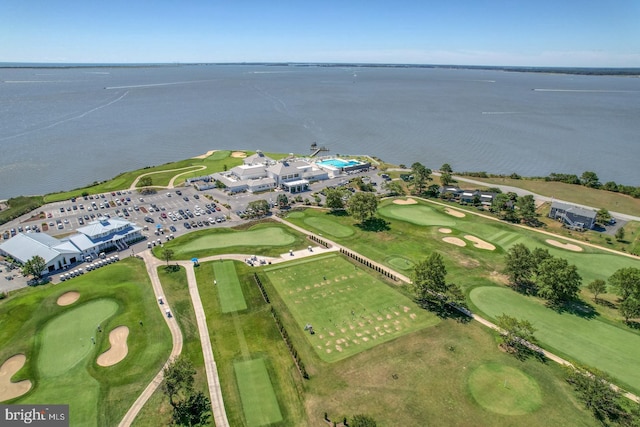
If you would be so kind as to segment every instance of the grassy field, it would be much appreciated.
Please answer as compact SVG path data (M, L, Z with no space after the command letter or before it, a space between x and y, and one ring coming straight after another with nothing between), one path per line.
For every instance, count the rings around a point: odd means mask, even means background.
M474 178L471 179L486 182L488 187L496 184L505 185L521 188L541 195L584 205L591 206L597 209L601 208L605 208L611 211L619 212L639 216L640 214L640 199L618 193L594 189L578 185L568 184L557 182L548 182L543 180L523 179L516 180L509 178Z
M259 359L263 360L282 416L282 421L272 423L271 426L300 426L309 425L304 409L303 398L303 381L295 366L270 312L270 306L265 303L260 292L253 279L255 269L237 261L235 267L248 309L241 312L223 313L217 287L212 285L214 278L214 265L220 261L201 263L196 270L196 274L200 294L207 317L207 321L211 337L211 342L220 378L226 410L230 425L235 426L249 426L253 415L244 415L241 391L238 386L234 367L235 363Z
M264 269L269 279L287 305L296 320L298 329L303 329L307 324L311 324L316 334L305 333L306 341L323 361L332 362L343 359L403 335L438 323L437 317L423 310L418 310L410 299L389 287L368 272L352 264L336 253L302 260L270 266Z
M304 382L305 407L309 420L305 425L327 425L323 420L325 412L332 421L342 422L343 417L361 413L368 414L377 420L378 425L427 425L435 419L438 426L476 426L499 425L536 426L543 425L572 426L576 425L593 426L597 424L575 401L567 384L561 379L562 369L554 364L545 364L532 360L520 361L500 351L494 334L478 324L444 320L434 326L418 330L331 363L324 361L309 343L305 332L269 279L270 272L260 274L272 300L311 378ZM540 390L540 401L537 405L531 404L526 414L514 416L489 411L473 398L470 389L488 381L470 380L470 375L479 367L489 363L498 366L510 374L517 372L533 380ZM501 395L508 410L513 413L518 410L516 399L496 390L496 396ZM398 292L402 295L406 290L399 287ZM361 284L368 286L369 277ZM411 302L412 309L417 307ZM379 288L372 288L373 293Z
M135 259L128 259L61 284L25 289L11 294L9 298L0 302L0 316L2 320L0 331L0 361L16 353L26 353L27 363L13 380L30 379L34 384L32 390L24 396L16 399L11 403L70 403L71 425L116 425L165 361L170 351L171 338L157 306L146 272L141 262ZM96 357L110 347L107 331L124 324L131 330L128 339L129 352L123 361L110 367L100 367L95 363ZM80 292L80 299L72 305L62 307L57 305L57 297L69 291ZM98 323L102 325L102 333L96 331ZM95 336L95 347L90 340L91 336Z
M534 334L548 349L572 360L577 360L589 366L594 366L610 374L618 385L625 386L636 393L640 393L640 360L636 357L640 352L640 334L628 329L621 328L597 318L583 317L570 313L559 313L544 306L541 301L531 298L526 298L509 289L497 287L477 287L470 292L470 301L483 312L494 319L504 313L523 319L529 320L538 331Z
M551 246L546 240L552 237L524 229L516 228L505 223L488 220L467 214L462 218L455 218L445 213L443 207L427 204L389 206L390 202L386 201L381 204L379 212L388 223L388 229L376 232L366 232L357 227L351 218L310 209L300 212L290 220L296 224L318 233L305 219L315 215L353 229L353 235L344 238L333 237L337 242L353 249L370 258L410 275L412 265L420 261L434 250L443 255L448 273L447 280L458 284L468 293L477 287L502 285L506 284L506 278L502 273L504 269L504 256L507 250L518 242L532 248L537 247L547 248L552 255L561 257L576 265L585 285L595 279L606 279L616 270L623 267L640 267L640 260L609 253L585 246L582 252L575 252ZM634 377L629 364L619 364L614 372L609 369L613 366L589 355L605 352L614 333L603 335L603 339L593 342L587 354L585 347L592 336L590 327L565 328L556 325L577 317L566 314L558 318L556 323L549 322L544 325L546 335L541 332L537 334L543 346L556 350L556 343L550 336L554 330L566 330L562 338L568 347L557 349L568 358L593 365L615 376L624 384L638 392L638 386L629 383L628 379ZM613 310L600 309L599 316L589 321L593 328L610 328L627 337L627 347L616 347L623 341L611 340L611 347L625 353L626 357L636 354L640 336L623 325L618 314ZM457 237L463 241L468 234L495 245L496 249L492 251L477 248L467 242L466 247L459 247L444 242L442 237ZM506 311L501 303L490 303L488 307L480 306L480 313L495 315L494 310ZM431 225L417 226L412 216L418 211ZM512 298L526 302L526 297L510 291ZM443 233L439 231L445 223L452 233ZM586 342L572 347L570 343L582 341ZM541 310L548 310L550 315L555 313L549 309L540 307ZM394 216L386 216L390 209ZM590 294L584 296L590 298Z
M194 257L199 258L227 253L239 253L269 256L278 256L290 249L302 249L308 245L303 235L285 226L272 221L266 221L262 223L234 229L229 228L211 229L190 233L165 243L163 249L158 247L154 248L154 253L157 257L161 257L162 251L165 248L172 249L176 259L188 260Z
M232 260L213 263L214 275L220 299L220 305L223 313L227 313L245 310L247 306L235 268L235 264Z
M258 427L268 425L282 421L282 416L264 359L255 359L246 361L238 361L234 363L234 369L241 398L243 410L248 427Z
M191 361L196 371L194 379L194 388L208 395L208 388L204 363L197 323L191 302L185 270L181 266L178 271L167 271L164 266L157 269L163 287L165 300L171 308L173 315L180 327L183 337L183 346L182 355ZM151 398L143 408L132 424L135 427L155 427L171 424L172 409L166 396L159 387L154 393Z

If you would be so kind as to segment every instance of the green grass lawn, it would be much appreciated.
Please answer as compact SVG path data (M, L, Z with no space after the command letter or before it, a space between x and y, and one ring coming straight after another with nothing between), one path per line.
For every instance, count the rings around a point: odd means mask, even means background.
M283 225L270 221L266 221L259 224L251 225L247 228L234 229L226 228L204 230L181 236L164 244L164 248L173 249L176 259L190 259L194 257L201 258L214 255L228 253L239 253L269 256L278 256L290 249L295 250L305 248L308 244L303 235ZM153 252L157 257L161 257L162 249L156 247Z
M2 323L0 330L0 361L14 354L23 353L27 356L26 364L16 375L14 380L30 379L34 385L29 393L12 401L12 403L64 403L70 405L71 425L116 425L162 365L170 352L171 338L157 305L143 263L136 259L127 259L60 284L20 290L0 302L0 316ZM130 351L123 361L110 367L100 367L95 363L97 356L109 348L108 331L120 325L128 325L130 332L127 342ZM72 305L63 307L56 305L57 297L69 291L80 292L80 299ZM96 331L98 323L102 325L102 334ZM95 347L90 342L90 336L95 336Z
M497 363L488 363L476 367L471 373L468 380L468 384L471 395L481 406L492 412L505 415L523 415L538 410L542 404L543 398L540 387L535 379L516 368Z
M302 329L310 323L316 334L305 334L308 343L323 361L332 362L343 359L408 333L437 324L439 320L433 315L419 308L407 297L390 288L368 272L351 264L338 254L323 255L315 261L311 258L296 262L273 265L264 269L269 279L287 305L297 322L297 328Z
M379 214L389 218L397 219L421 226L444 226L451 227L456 225L456 221L455 217L444 213L430 206L422 204L401 205L389 203L382 206L379 210Z
M247 307L240 283L235 268L235 263L232 261L213 262L214 276L217 283L218 294L220 299L220 303L223 313L227 313L245 310Z
M225 406L230 425L234 426L248 426L249 416L245 417L242 399L234 367L237 362L259 359L263 360L283 419L278 422L273 422L270 426L297 426L310 425L306 416L304 404L304 385L270 312L270 305L266 304L253 278L256 269L238 261L234 264L248 309L240 312L223 313L217 287L212 285L214 278L214 267L219 261L202 263L195 269L200 294L207 317L212 346L220 378Z
M522 319L529 320L537 330L535 335L544 347L570 359L579 361L584 364L595 367L612 375L617 385L626 385L636 393L640 393L640 361L637 356L640 352L640 335L629 330L621 328L596 318L590 319L567 313L559 313L546 307L539 301L525 297L507 288L495 287L478 287L471 291L470 298L474 305L493 319L504 313Z
M234 363L234 369L241 398L244 416L248 427L257 427L269 425L282 421L282 416L264 359L255 359L244 361L238 361Z

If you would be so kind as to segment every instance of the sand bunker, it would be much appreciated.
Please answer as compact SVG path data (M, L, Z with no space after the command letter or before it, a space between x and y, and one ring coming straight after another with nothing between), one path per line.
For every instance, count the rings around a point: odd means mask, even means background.
M129 328L125 326L119 326L110 332L109 339L111 346L110 348L99 356L97 360L97 365L105 367L115 365L124 359L128 352L127 339L129 332Z
M417 201L411 198L407 198L409 199L395 199L393 202L393 203L401 205L406 205L417 204Z
M463 237L473 243L474 246L481 249L490 250L496 250L495 246L478 238L474 236L468 235L466 235Z
M247 157L245 152L236 151L231 154L231 157L236 158L243 158Z
M0 402L12 399L20 396L28 392L32 386L31 381L25 380L15 383L11 382L10 380L13 375L23 367L26 361L26 356L23 354L18 354L6 360L0 367Z
M66 306L72 304L78 300L80 296L79 292L74 291L70 291L63 294L57 299L57 304L60 306Z
M211 150L206 153L202 155L194 157L192 158L195 159L203 159L207 158L213 154L216 150Z
M439 228L438 230L439 232L444 234L448 234L452 233L452 230L448 228Z
M460 218L465 217L465 214L459 211L453 209L447 208L446 207L445 211L447 214Z
M456 237L444 237L442 240L447 243L453 244L457 246L463 247L466 246L466 242L463 241L463 240Z
M566 243L562 243L558 241L551 239L547 239L546 242L553 246L572 251L579 252L583 251L583 249L579 246L572 244Z

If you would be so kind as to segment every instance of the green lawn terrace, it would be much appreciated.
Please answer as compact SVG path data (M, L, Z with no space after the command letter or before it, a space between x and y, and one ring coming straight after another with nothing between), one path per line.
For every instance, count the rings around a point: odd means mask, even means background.
M305 335L308 343L315 351L320 359L327 362L335 362L411 332L437 324L438 320L434 315L419 308L412 300L393 289L365 270L352 264L339 255L331 254L265 267L264 271L296 320L298 328L305 329L309 324L313 329L313 335L309 330Z
M175 259L189 260L195 257L200 258L222 254L253 254L263 256L279 256L291 249L298 250L308 246L305 236L285 226L274 221L266 221L258 224L250 225L246 228L232 229L228 228L203 230L184 235L165 243L163 248L157 247L153 249L154 255L162 259L163 249L173 249Z
M159 310L145 269L139 260L127 259L99 270L89 272L71 282L18 291L0 303L2 326L0 330L0 363L17 353L26 355L26 365L14 376L13 381L28 379L34 385L28 393L9 402L19 404L70 404L70 425L94 426L105 425L116 425L168 358L171 346L171 337ZM126 326L129 330L127 341L128 351L123 360L111 366L101 366L97 364L98 357L110 348L109 333L118 326ZM58 299L71 292L78 294L78 299L62 306Z

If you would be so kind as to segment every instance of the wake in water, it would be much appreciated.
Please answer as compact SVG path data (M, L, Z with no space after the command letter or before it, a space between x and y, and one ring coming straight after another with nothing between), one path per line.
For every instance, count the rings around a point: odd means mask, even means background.
M17 134L0 138L0 141L4 141L14 139L37 132L50 129L70 121L80 119L94 112L99 110L110 106L118 102L124 98L129 92L129 90L115 99L74 116L66 118L45 126L30 130Z

